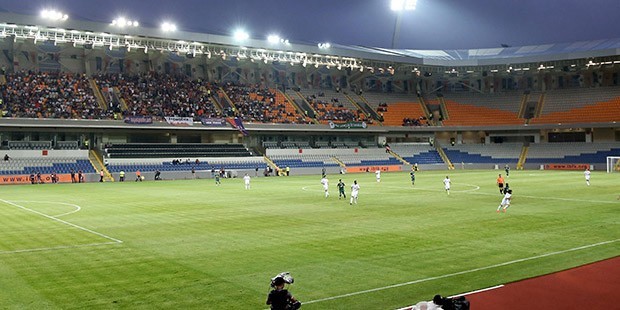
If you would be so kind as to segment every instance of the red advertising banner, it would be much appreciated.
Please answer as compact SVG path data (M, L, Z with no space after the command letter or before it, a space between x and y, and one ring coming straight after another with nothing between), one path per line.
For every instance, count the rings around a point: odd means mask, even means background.
M388 166L361 166L347 167L346 169L347 173L353 173L370 172L374 173L375 171L379 170L383 172L389 172L400 171L402 170L400 165L390 165Z
M545 170L582 170L589 169L590 165L588 164L545 164L544 167Z
M29 184L31 183L29 175L0 175L0 185L9 184ZM71 179L70 174L57 174L59 184L60 183L70 183ZM51 178L49 174L42 174L41 176L43 183L51 183ZM77 173L76 176L77 179Z

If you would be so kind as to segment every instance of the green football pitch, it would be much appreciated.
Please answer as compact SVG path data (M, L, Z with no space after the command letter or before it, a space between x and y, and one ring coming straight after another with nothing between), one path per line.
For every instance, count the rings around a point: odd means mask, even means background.
M253 178L251 190L245 190L241 179L224 179L219 187L209 180L4 186L0 188L0 309L267 309L265 303L271 277L283 271L291 272L296 281L288 289L304 303L303 309L394 309L432 298L435 294L449 295L472 291L566 269L620 255L620 175L593 172L591 186L586 186L583 172L513 171L507 180L513 190L513 202L507 213L495 213L502 198L495 183L498 171L490 170L418 171L415 187L411 185L409 173L384 173L379 184L373 174L330 175L330 197L325 199L319 176ZM336 184L340 177L347 185L347 196L354 178L360 183L359 204L351 206L349 200L339 199ZM444 191L442 181L447 173L452 179L450 196Z

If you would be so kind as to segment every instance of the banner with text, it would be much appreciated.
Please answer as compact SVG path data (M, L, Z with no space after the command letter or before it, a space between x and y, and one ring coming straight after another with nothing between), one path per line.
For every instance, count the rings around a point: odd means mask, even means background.
M359 166L347 167L346 169L347 173L359 173L366 172L373 173L379 170L383 172L387 172L402 171L402 167L399 165L390 165L386 166Z
M166 122L171 125L178 126L193 126L193 118L191 117L165 117Z
M130 124L152 124L153 122L153 118L150 116L127 116L124 118L124 122Z
M591 165L587 164L545 164L544 166L544 170L582 170L589 169Z
M222 118L201 118L201 124L205 126L212 127L223 127L227 126L226 124L226 120Z
M30 176L28 175L0 175L0 185L5 184L27 184L31 183ZM59 184L60 183L70 183L71 179L70 174L57 174ZM48 173L44 175L41 175L43 183L51 183L51 177Z
M330 120L329 125L331 129L366 129L368 125L364 122L355 122L337 123L331 122Z

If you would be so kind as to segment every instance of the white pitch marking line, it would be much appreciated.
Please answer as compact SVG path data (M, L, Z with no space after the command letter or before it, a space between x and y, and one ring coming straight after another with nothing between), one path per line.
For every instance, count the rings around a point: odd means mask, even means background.
M477 290L469 292L463 293L456 295L450 296L447 298L453 298L463 296L465 296L478 293L492 290L504 287L503 283L502 285L499 285L482 289ZM412 305L397 309L398 310L404 310L411 309L416 305Z
M123 241L109 236L89 229L72 223L68 222L46 214L30 209L9 201L0 198L0 202L4 202L4 203L12 205L19 208L39 215L47 218L64 224L93 234L97 235L106 239L111 240L117 243L123 243Z
M492 290L498 289L505 286L502 284L500 285L498 285L490 287L472 291L464 293L459 294L457 295L449 296L449 298L464 296L475 294Z
M52 216L55 217L60 217L78 212L81 210L81 207L77 205L69 203L59 202L38 201L36 201L16 200L11 201L17 203L22 203L26 202L27 203L39 203L54 204L58 204L70 206L74 207L75 209L76 210L57 215Z
M425 282L476 272L509 265L522 262L566 253L576 251L607 244L618 242L620 239L614 239L616 240L611 240L588 245L582 246L560 251L552 252L535 256L519 259L497 264L448 274L432 277L401 283L366 290L335 296L303 302L305 304L309 304L338 299L379 291Z
M617 204L620 202L616 201L607 201L593 200L577 199L571 198L553 197L537 196L523 195L519 195L519 194L515 197L520 197L536 199L558 200L563 201L584 202L591 202L602 203L613 204ZM477 192L472 194L494 196L499 196L496 194L481 192Z
M0 255L7 254L25 253L32 252L51 251L56 250L69 249L87 247L91 247L107 245L118 244L118 242L105 242L103 243L97 243L77 245L60 246L54 247L38 248L26 249L7 251L0 251Z

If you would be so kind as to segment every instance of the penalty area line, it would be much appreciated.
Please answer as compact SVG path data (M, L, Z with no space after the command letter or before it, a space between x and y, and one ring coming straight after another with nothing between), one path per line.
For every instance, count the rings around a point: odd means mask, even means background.
M103 243L96 243L76 245L72 245L52 247L25 249L6 251L0 251L0 255L7 254L27 253L32 252L37 252L50 251L67 249L71 249L88 247L92 247L108 245L119 244L118 242L105 242Z
M441 279L467 274L476 272L505 266L546 257L582 250L594 247L614 243L620 241L620 239L616 239L582 246L559 251L552 252L535 256L528 257L497 264L462 271L443 275L425 278L376 288L355 292L329 297L304 302L304 304L310 304L339 299L359 295L385 290L395 288L426 282Z
M117 243L123 243L123 241L101 233L92 230L72 223L63 220L46 214L26 207L20 205L0 198L0 201L10 205L14 206L23 210L28 211L60 223L73 227L78 229L104 238L113 241Z

